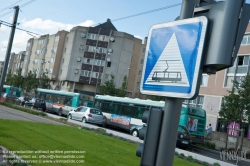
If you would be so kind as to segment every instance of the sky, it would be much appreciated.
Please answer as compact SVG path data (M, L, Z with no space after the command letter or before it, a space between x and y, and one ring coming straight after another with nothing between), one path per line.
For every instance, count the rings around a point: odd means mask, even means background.
M143 40L146 37L151 26L156 24L173 21L177 18L180 13L182 0L104 0L30 0L1 0L0 13L0 20L5 22L12 23L14 12L13 8L8 8L11 6L19 5L20 9L18 17L18 21L19 25L16 27L39 34L40 35L34 35L38 37L41 35L48 34L54 34L59 30L66 30L68 31L75 26L81 25L82 26L94 26L105 22L109 18L118 31L125 32ZM21 51L25 51L28 39L33 37L26 32L16 29L12 48L11 52L19 53ZM0 31L0 61L3 61L5 58L7 46L10 34L10 28L1 24ZM126 17L146 12L144 14L123 19L119 19ZM148 13L148 11L156 10L153 12ZM247 0L249 4L250 0ZM160 8L166 8L161 10Z

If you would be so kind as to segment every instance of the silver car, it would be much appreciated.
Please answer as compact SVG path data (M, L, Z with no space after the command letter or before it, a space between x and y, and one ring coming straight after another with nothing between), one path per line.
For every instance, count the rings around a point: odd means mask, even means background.
M88 123L93 123L101 125L103 125L105 118L103 115L102 111L98 109L94 108L87 107L83 106L82 106L80 107L79 107L75 110L69 112L68 114L68 118L71 119L79 120L85 123L90 122Z

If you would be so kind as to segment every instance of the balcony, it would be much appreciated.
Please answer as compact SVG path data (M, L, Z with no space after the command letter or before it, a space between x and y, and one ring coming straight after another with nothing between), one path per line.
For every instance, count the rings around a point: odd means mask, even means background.
M242 74L247 73L248 69L248 66L238 66L237 73L237 74L241 74L242 72ZM228 70L228 74L231 73L235 73L236 67L230 67Z

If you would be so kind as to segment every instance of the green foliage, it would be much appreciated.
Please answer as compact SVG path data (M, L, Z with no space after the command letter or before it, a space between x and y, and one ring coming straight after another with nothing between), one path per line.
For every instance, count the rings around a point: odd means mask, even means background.
M33 71L29 71L25 79L24 86L23 84L23 88L26 92L30 92L35 89L38 88L39 84L39 80L36 78L37 76L35 71L31 72Z
M147 95L147 99L149 99L155 101L165 101L166 97L158 96L153 96L149 95L151 96Z
M201 165L204 166L208 166L210 165L206 162L202 162Z
M114 80L114 75L111 75L111 79L104 82L103 85L100 86L100 93L104 95L107 95L116 96L117 92L117 91Z
M204 144L197 144L197 146L204 147L205 148L214 150L216 146L215 143L212 143L208 141L205 141Z
M117 94L118 92L117 96L121 97L125 97L126 96L127 82L127 76L125 75L123 79L123 81L122 85L120 89L118 89Z
M186 160L192 162L193 161L193 157L191 156L187 156Z
M50 79L48 78L48 74L49 73L45 72L41 75L40 80L40 82L39 87L43 89L47 89L50 88Z
M218 163L214 163L213 166L220 166L220 164Z
M34 111L30 109L21 107L8 102L5 102L0 104L14 109L15 109L25 112L35 115L42 116L44 117L47 116L46 113L42 112L38 111L40 112L36 111Z
M244 121L250 121L250 95L250 76L248 73L241 82L235 81L234 82L234 86L231 92L230 90L228 96L224 96L224 103L222 103L222 107L219 113L220 116L224 122L232 122L232 121L236 122L241 123Z

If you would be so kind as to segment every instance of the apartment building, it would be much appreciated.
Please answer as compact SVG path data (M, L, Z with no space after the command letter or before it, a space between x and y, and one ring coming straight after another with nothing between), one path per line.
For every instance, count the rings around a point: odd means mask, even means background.
M11 53L9 62L7 71L8 73L10 72L12 74L16 74L18 70L23 68L23 65L26 53L25 51L22 51L17 54L15 53Z
M147 37L145 37L144 40L143 44L141 39L139 39L135 38L135 45L131 62L128 79L127 94L128 97L135 98L145 99L147 95L143 95L140 91L140 86L142 73L144 62L146 47L147 41Z
M225 129L223 123L221 123L218 113L221 108L221 105L223 101L223 96L228 95L228 90L231 90L233 85L231 80L236 80L240 82L242 77L243 77L249 72L250 66L249 58L250 54L250 23L249 23L245 34L243 39L236 59L234 63L233 67L227 68L229 69L222 70L213 75L206 75L204 74L202 79L201 86L199 92L199 96L195 100L189 101L190 104L201 107L206 110L207 114L207 125L211 123L214 130L220 131ZM247 132L249 127L248 125L242 127L246 128L245 132Z
M99 86L105 81L110 79L113 74L115 78L116 88L120 88L125 75L129 76L129 72L134 72L135 68L131 67L132 57L137 57L141 56L141 50L142 40L136 38L132 35L123 32L119 32L111 22L109 18L105 23L99 25L94 27L87 27L77 26L72 28L69 32L65 31L60 31L53 35L44 35L37 39L31 38L28 42L26 49L26 56L24 62L25 66L22 72L23 76L27 75L28 71L36 71L38 79L43 72L47 71L48 75L51 80L51 89L76 92L81 93L84 99L92 100L95 94L99 93ZM135 82L133 77L129 77L127 81L129 91L133 92L135 85L131 85L135 83Z
M66 31L59 31L55 34L51 35L44 35L38 38L32 38L28 41L26 49L26 55L24 61L24 66L22 72L22 74L25 78L30 70L31 72L35 71L38 79L43 73L43 72L47 72L48 73L48 77L52 80L52 85L55 81L56 82L59 69L63 50L63 48L65 37L68 32Z
M1 76L4 66L4 61L0 61L0 74Z

